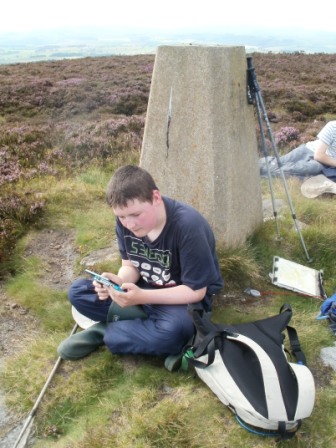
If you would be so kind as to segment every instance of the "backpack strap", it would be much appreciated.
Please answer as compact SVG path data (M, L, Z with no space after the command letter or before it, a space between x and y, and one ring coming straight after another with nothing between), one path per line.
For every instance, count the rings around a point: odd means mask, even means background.
M306 358L301 348L297 332L295 328L288 325L288 323L291 319L292 313L291 305L285 302L280 309L279 314L286 313L288 316L287 324L285 324L284 330L287 330L291 352L290 351L291 355L295 357L296 361L300 364L306 365Z
M211 314L205 311L204 307L203 307L202 303L198 302L198 303L188 305L188 311L194 324L196 331L198 336L202 337L215 329L216 327L211 321Z
M187 359L188 363L195 367L204 369L214 363L216 351L222 344L222 337L226 338L230 335L232 336L235 334L226 330L214 330L209 333L205 335L198 345L196 347L190 346L185 347L183 351L184 355ZM198 358L204 355L207 355L206 361L200 361L194 358Z
M306 358L304 354L301 349L301 347L296 330L292 327L287 325L287 327L286 327L289 339L291 351L291 353L296 359L299 364L303 364L306 365Z
M196 333L193 343L186 346L183 350L184 359L185 357L189 364L195 367L204 368L212 364L215 359L215 351L222 346L222 339L228 335L233 334L231 330L228 329L226 325L214 324L211 320L211 315L205 311L201 302L198 302L187 306L195 327ZM206 362L195 359L208 354Z

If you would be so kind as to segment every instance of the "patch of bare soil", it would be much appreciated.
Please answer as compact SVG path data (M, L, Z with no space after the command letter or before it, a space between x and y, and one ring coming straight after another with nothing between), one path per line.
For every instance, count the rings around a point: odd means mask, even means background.
M39 232L29 244L26 250L26 256L35 255L39 257L45 262L46 268L41 274L41 282L55 289L66 289L69 285L73 278L73 268L76 255L73 243L73 236L69 231L59 230L46 230ZM21 342L23 334L33 331L36 327L36 322L27 309L23 308L7 295L0 283L0 321L1 325L0 336L0 359L6 356L16 352Z
M41 282L55 289L67 289L73 278L73 271L76 254L74 247L73 236L71 232L67 230L43 230L34 237L27 247L25 255L30 256L34 255L39 257L44 261L46 268L41 274ZM3 285L0 284L0 368L4 366L5 361L7 357L16 353L22 348L25 343L25 336L33 337L34 333L38 331L38 323L28 310L17 304L5 291ZM12 428L18 425L20 418L7 410L4 403L4 398L0 392L0 448L12 447L16 439L10 435ZM20 431L16 431L15 433L16 437Z
M67 289L67 288L73 279L73 268L76 256L74 248L74 243L73 236L69 230L44 230L38 234L38 236L31 241L27 248L26 253L27 256L34 255L40 257L46 264L46 268L41 274L41 282L42 282L55 289Z

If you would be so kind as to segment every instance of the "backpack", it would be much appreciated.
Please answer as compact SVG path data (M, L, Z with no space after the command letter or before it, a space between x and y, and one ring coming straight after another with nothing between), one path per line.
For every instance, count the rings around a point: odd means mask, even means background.
M254 322L231 325L213 323L199 304L188 305L196 330L195 338L192 344L184 348L184 356L200 378L235 415L237 420L246 430L261 435L273 435L283 439L292 438L300 427L302 420L310 416L314 407L315 395L315 386L313 377L306 364L305 356L301 350L296 331L293 327L288 326L292 313L290 305L283 305L278 315ZM287 330L292 355L296 358L296 363L287 361L283 330Z
M319 320L325 319L328 319L330 324L330 329L335 336L336 334L336 293L334 293L330 298L326 298L322 304L320 310L320 314L315 318Z

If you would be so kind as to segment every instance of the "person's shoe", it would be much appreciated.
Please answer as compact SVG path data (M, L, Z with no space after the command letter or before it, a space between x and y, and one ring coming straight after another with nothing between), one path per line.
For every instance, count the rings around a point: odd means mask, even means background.
M103 323L97 323L86 329L78 333L73 334L62 342L59 346L57 350L60 357L65 360L77 360L82 358L88 355L97 349L104 344L103 340L107 324Z
M189 365L188 363L186 354L185 354L179 353L181 354L174 355L170 355L166 357L164 362L164 366L168 371L172 372L181 371L179 372L184 371L184 372L188 371Z
M173 372L178 371L180 368L182 364L182 358L183 356L181 352L180 354L174 355L170 355L166 357L164 362L164 366L168 371Z
M302 183L301 187L301 191L304 196L308 198L315 198L326 193L336 194L336 183L326 177L322 174L314 176L307 179Z
M146 319L147 315L143 309L142 306L138 305L127 307L121 307L116 303L112 301L111 305L110 305L106 321L109 322L113 322L121 320L132 320L138 318L142 319Z
M191 349L192 343L195 337L191 337L193 338L190 338L187 344L183 350L179 353L174 355L170 355L166 357L164 362L164 366L167 370L171 372L180 371L188 371L189 364L188 363L187 358L189 357L193 357L193 353Z

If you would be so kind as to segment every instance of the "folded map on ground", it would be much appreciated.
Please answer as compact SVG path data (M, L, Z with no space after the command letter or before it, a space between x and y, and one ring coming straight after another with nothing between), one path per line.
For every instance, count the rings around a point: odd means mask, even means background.
M273 259L273 271L269 274L273 284L277 286L303 294L315 297L324 298L323 279L323 271L313 269L276 256Z

